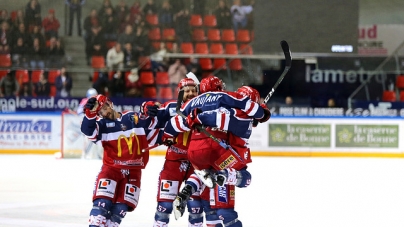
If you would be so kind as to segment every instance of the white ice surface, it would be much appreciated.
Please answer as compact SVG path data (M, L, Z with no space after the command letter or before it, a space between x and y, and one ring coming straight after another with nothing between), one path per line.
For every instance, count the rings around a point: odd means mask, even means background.
M350 158L263 158L254 158L249 168L253 176L252 184L249 188L237 189L236 209L245 227L404 227L404 159ZM88 214L92 206L91 195L95 177L101 165L101 160L56 160L53 156L29 155L0 155L0 227L87 227ZM152 156L143 176L139 207L134 212L128 213L120 227L152 227L156 204L155 199L157 188L157 180L164 158ZM186 215L176 222L172 214L169 227L187 226Z

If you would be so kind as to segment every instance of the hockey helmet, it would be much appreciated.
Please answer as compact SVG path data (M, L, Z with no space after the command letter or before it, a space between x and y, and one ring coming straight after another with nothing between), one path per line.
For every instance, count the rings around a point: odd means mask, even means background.
M249 86L243 86L239 88L238 88L236 92L244 96L248 96L252 101L259 103L260 101L260 96L259 92L255 89Z
M177 88L178 92L184 88L184 87L189 86L196 87L197 89L197 85L196 83L193 79L189 78L184 78L183 80L182 78L178 84Z
M200 87L200 92L203 93L213 91L221 91L225 90L225 85L223 81L217 77L211 75L201 80Z
M104 113L106 109L104 108L105 104L112 109L114 108L113 105L112 101L107 97L104 95L100 95L102 94L98 95L97 94L96 98L99 106L101 107L99 113L101 115L103 115L103 111Z
M96 89L92 88L91 88L87 90L86 97L89 98L93 96L99 95L98 94L98 93Z

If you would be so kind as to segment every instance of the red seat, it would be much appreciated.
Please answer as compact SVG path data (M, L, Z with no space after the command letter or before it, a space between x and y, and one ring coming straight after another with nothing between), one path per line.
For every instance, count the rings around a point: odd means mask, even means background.
M232 70L237 71L242 70L242 63L240 59L231 59L228 65L231 71Z
M154 26L158 26L159 24L158 15L156 14L147 14L146 17L146 21L149 25Z
M163 31L163 39L167 41L174 41L176 38L176 33L174 29L175 28L164 28Z
M156 84L159 85L168 85L170 84L169 79L169 77L168 72L157 72L156 75Z
M55 85L51 85L50 88L50 95L51 97L55 97L57 92L56 86Z
M150 58L147 56L140 56L138 59L139 70L140 69L147 70L151 70L152 67Z
M160 48L160 43L162 42L157 41L155 42L151 42L151 46L152 46L154 50L159 50Z
M40 75L45 71L41 70L33 70L31 74L31 82L35 83L39 82Z
M204 70L212 70L213 68L212 62L210 58L200 58L199 61L200 66L201 64L201 69Z
M216 58L214 59L213 60L213 69L227 69L226 63L226 59L220 58Z
M104 56L92 56L91 59L91 64L92 68L98 69L100 68L104 68L105 66L105 60Z
M194 29L192 33L192 37L193 41L200 42L202 42L207 40L204 29Z
M223 54L224 50L223 52L223 45L220 43L212 43L210 46L210 53L213 54Z
M167 50L172 51L173 50L173 46L174 42L167 42L165 43Z
M216 27L217 25L217 20L215 15L205 15L203 19L203 25L207 27Z
M210 28L212 29L208 29L208 33L207 36L208 40L213 42L217 42L221 41L220 32L220 30L218 29Z
M238 49L237 44L233 43L227 43L225 46L225 52L226 54L237 55L238 53Z
M140 73L140 81L142 84L143 85L154 85L155 81L154 80L154 76L152 72L148 71L144 71Z
M11 55L9 54L0 54L0 67L11 67L12 64L11 59Z
M191 43L181 43L181 52L184 53L189 54L193 54L194 52L193 44Z
M0 80L4 77L9 73L9 70L0 70Z
M149 40L155 40L153 41L160 40L161 40L161 33L160 28L153 28L148 31L148 36Z
M156 87L152 86L147 86L149 87L144 87L143 93L143 97L146 98L157 98L157 92Z
M398 75L396 81L396 87L399 89L404 89L404 75Z
M60 75L60 70L51 70L49 71L48 72L48 82L52 84L56 82L55 81L56 77Z
M28 70L16 70L15 73L15 77L19 83L20 84L26 83L29 82L29 75Z
M242 42L246 43L251 42L251 39L249 30L245 29L239 29L237 32L236 41L238 42Z
M113 41L109 40L111 41L106 41L106 46L109 50L110 49L112 48L116 45L117 41Z
M162 99L173 99L173 93L171 87L162 87L159 89L159 93L158 97Z
M221 40L224 42L235 42L235 34L233 29L223 29L222 31L222 35Z
M252 45L246 44L241 44L239 50L240 54L251 55L253 54L253 50L251 46Z
M384 92L383 90L382 101L390 102L394 102L398 99L396 99L396 95L395 91L389 91L385 90Z
M196 14L192 14L190 18L190 25L194 27L199 27L203 25L203 23L201 15Z
M403 103L404 99L404 91L400 91L400 101L402 101Z
M200 54L208 54L209 52L208 48L208 44L206 43L196 43L195 46L195 53Z
M99 74L99 72L98 71L94 71L93 74L92 79L92 83L94 83L98 80Z

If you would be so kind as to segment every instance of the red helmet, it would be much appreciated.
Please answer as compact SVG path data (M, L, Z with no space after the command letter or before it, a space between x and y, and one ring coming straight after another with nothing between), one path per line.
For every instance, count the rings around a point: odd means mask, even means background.
M107 102L108 104L113 110L113 104L111 100L107 97L104 95L100 95L102 94L96 96L96 98L98 103L101 107L104 106Z
M252 101L259 103L260 101L260 96L259 92L255 89L249 86L243 86L239 88L238 88L236 92L244 96L248 96Z
M185 78L181 80L180 81L178 84L177 88L178 92L182 89L187 86L190 86L197 87L197 85L194 80L193 80L190 78Z
M213 91L221 91L225 90L225 85L222 80L217 77L211 75L201 80L200 87L200 92L203 93Z

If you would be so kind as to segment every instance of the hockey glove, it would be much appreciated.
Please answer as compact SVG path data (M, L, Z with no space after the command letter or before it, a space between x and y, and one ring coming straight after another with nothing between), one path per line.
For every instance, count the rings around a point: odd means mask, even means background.
M157 116L159 105L158 105L159 103L157 102L150 101L146 102L143 102L140 110L143 116L144 115L146 117L151 116L149 117L153 117Z
M96 117L101 107L98 102L96 98L94 97L93 97L89 99L88 98L87 102L84 107L85 109L85 115L89 118L91 119Z
M170 146L176 143L175 140L175 139L172 135L165 133L164 133L162 137L162 144L163 144L169 147Z
M197 115L200 113L202 113L202 110L198 108L196 108L192 110L190 114L186 117L186 121L189 127L189 128L193 128L195 125L196 124L202 125L200 124L202 124L200 120L199 120Z
M258 120L259 119L253 119L253 127L257 127L258 123L259 123Z
M267 104L261 104L260 106L262 107L264 111L264 115L263 118L257 120L261 123L268 121L271 116L271 115L270 111L266 105Z

